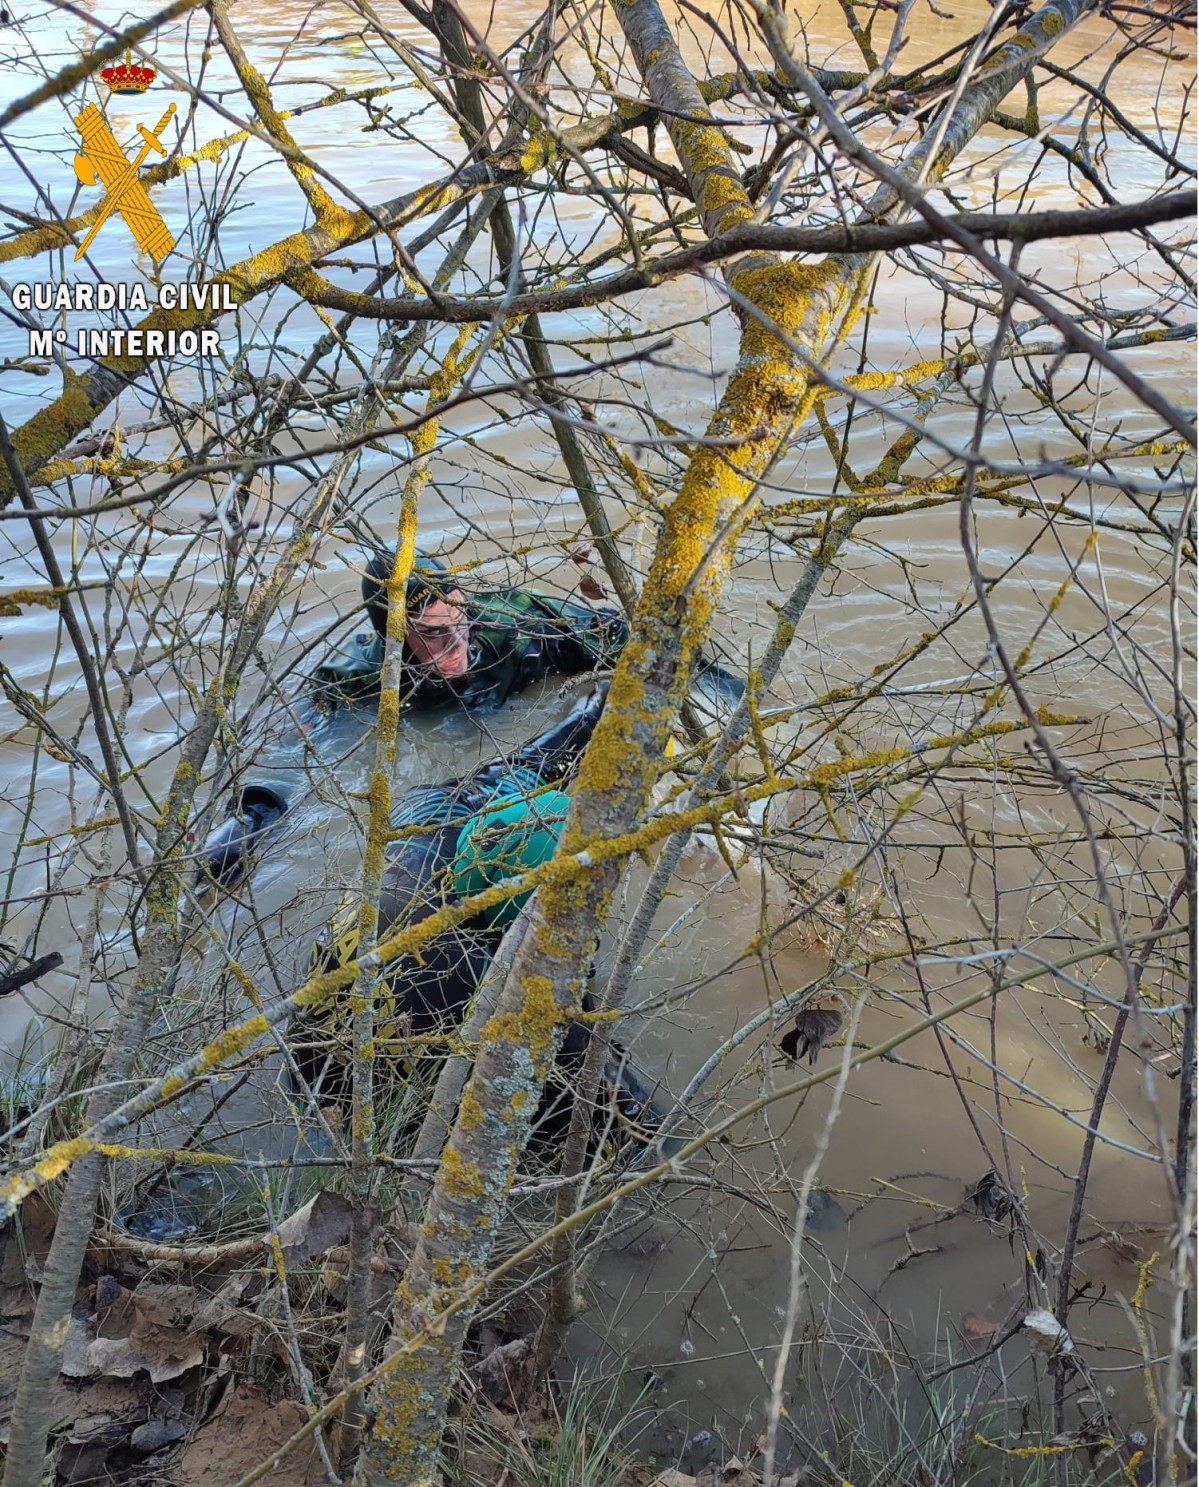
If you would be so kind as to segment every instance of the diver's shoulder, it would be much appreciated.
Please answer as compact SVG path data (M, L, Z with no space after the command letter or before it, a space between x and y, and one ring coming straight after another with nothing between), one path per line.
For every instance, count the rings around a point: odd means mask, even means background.
M312 685L317 691L349 698L367 695L378 690L383 658L383 645L379 636L372 631L359 633L341 643L327 654L311 675Z
M517 620L522 616L539 607L548 597L528 588L516 587L478 591L469 597L466 608L472 624L499 624Z

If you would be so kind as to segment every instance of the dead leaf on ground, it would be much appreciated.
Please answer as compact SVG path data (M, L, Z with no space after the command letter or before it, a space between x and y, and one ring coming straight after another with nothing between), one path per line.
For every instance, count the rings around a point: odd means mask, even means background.
M15 1322L28 1322L32 1317L36 1308L36 1298L30 1284L0 1285L0 1318L11 1324ZM25 1326L23 1330L27 1333L29 1327Z
M205 1348L198 1338L166 1329L150 1328L140 1338L96 1339L89 1348L88 1360L95 1370L109 1376L133 1378L139 1371L146 1371L153 1382L157 1383L176 1378L203 1362Z
M58 1393L55 1412L70 1416L73 1420L68 1439L79 1444L91 1441L122 1439L148 1414L145 1391L133 1383L102 1378L80 1386L61 1384Z
M284 1400L273 1406L246 1385L230 1386L211 1418L198 1431L181 1456L175 1478L180 1487L229 1487L286 1441L308 1418L300 1404ZM315 1487L325 1479L314 1441L310 1437L284 1459L268 1478L272 1487Z
M194 1287L181 1284L159 1284L144 1282L134 1290L130 1290L114 1277L106 1274L99 1277L96 1284L95 1303L98 1337L114 1338L128 1335L138 1323L182 1329L203 1303L205 1297Z
M216 1294L203 1300L193 1315L187 1330L193 1333L216 1331L232 1336L248 1336L253 1332L255 1323L251 1315L239 1309L245 1293L257 1276L248 1272L240 1272L230 1278Z
M697 1478L676 1468L667 1468L652 1479L649 1487L697 1487Z
M135 1428L133 1417L110 1414L88 1414L82 1416L72 1424L67 1439L69 1443L77 1445L103 1446L107 1449L111 1449L127 1440Z
M966 1336L981 1339L992 1337L999 1327L999 1323L993 1321L982 1314L974 1313L967 1313L962 1320L962 1329Z
M195 1288L180 1285L148 1286L131 1293L110 1276L101 1276L96 1287L97 1336L87 1349L86 1358L91 1370L118 1377L132 1377L143 1369L156 1384L176 1377L203 1362L205 1347L203 1339L185 1329L202 1302Z
M696 1479L697 1487L760 1487L761 1479L746 1463L736 1455L722 1465L714 1464L704 1468Z
M105 1469L110 1448L108 1444L98 1443L76 1444L69 1442L63 1445L57 1461L57 1480L72 1487L76 1484L93 1483L104 1478L106 1474Z
M248 1290L258 1285L260 1277L255 1271L241 1271L229 1278L214 1295L188 1285L143 1283L133 1292L109 1275L102 1275L97 1282L95 1308L98 1319L97 1335L106 1338L120 1338L131 1334L137 1327L151 1325L190 1334L216 1331L236 1336L248 1335L253 1329L253 1319L238 1309Z
M511 1410L519 1410L528 1398L533 1386L533 1340L528 1336L498 1346L486 1355L475 1368L474 1373L483 1394L493 1404Z
M841 1011L834 1007L810 1007L802 1009L797 1015L793 1026L780 1040L778 1047L790 1060L797 1061L806 1056L813 1065L823 1047L840 1030L843 1020Z
M9 1422L16 1392L16 1382L19 1376L28 1340L7 1328L0 1327L0 1444L7 1445Z
M308 1260L345 1241L350 1233L352 1210L349 1200L331 1189L325 1189L278 1226L278 1237L283 1250L285 1264L290 1267Z
M155 1419L148 1421L133 1431L130 1440L130 1445L134 1452L143 1456L152 1454L182 1439L187 1433L187 1426L182 1420L168 1421Z
M604 586L590 574L586 574L580 579L579 589L583 596L594 601L602 600L608 596Z
M57 1383L53 1412L54 1418L73 1422L63 1439L81 1445L124 1437L147 1413L142 1390L136 1384L104 1379L75 1383L61 1377ZM0 1329L0 1444L7 1445L10 1418L26 1345L25 1339Z

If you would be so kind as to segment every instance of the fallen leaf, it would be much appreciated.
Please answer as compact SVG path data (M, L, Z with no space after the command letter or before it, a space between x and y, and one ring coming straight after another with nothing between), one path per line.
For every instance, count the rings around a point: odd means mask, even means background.
M232 1276L216 1294L202 1301L192 1316L187 1330L193 1334L211 1330L234 1336L248 1336L254 1331L254 1318L238 1308L247 1289L257 1277L243 1271Z
M97 1371L89 1360L89 1351L94 1335L85 1314L76 1307L71 1316L63 1349L60 1370L68 1378L85 1378L93 1376Z
M103 1445L110 1447L120 1444L129 1437L133 1422L133 1417L114 1414L97 1413L82 1416L72 1424L67 1440L73 1444Z
M788 1058L797 1061L807 1056L813 1066L822 1048L840 1029L843 1019L841 1011L834 1007L809 1007L803 1009L797 1014L794 1026L780 1040L778 1047Z
M279 1225L277 1231L286 1264L289 1268L323 1253L349 1236L353 1211L348 1199L330 1189L326 1189Z
M187 1434L187 1427L183 1421L173 1421L151 1420L140 1426L131 1434L130 1445L134 1452L141 1455L149 1455L182 1439Z
M95 1291L95 1311L98 1322L97 1330L99 1335L123 1336L132 1325L134 1314L132 1310L133 1293L111 1274L102 1274L97 1279ZM104 1330L111 1327L111 1331Z
M86 1360L91 1369L115 1377L132 1377L143 1369L156 1384L176 1377L204 1361L204 1340L189 1334L186 1326L201 1304L200 1294L192 1287L180 1285L143 1286L136 1292L130 1292L111 1276L101 1276L96 1285L97 1338L87 1347Z
M101 1480L107 1475L105 1468L110 1448L107 1444L89 1443L78 1445L67 1443L63 1447L57 1462L57 1475L59 1481L66 1484L91 1483Z
M703 1469L696 1480L698 1487L761 1487L761 1479L741 1458L734 1456L722 1465L713 1464Z
M150 1326L188 1331L190 1321L202 1308L208 1298L195 1288L187 1285L143 1283L134 1291L128 1289L111 1275L103 1275L97 1279L95 1296L96 1332L98 1337L119 1338Z
M142 1389L131 1382L100 1378L82 1385L62 1384L58 1390L56 1409L74 1418L68 1439L76 1443L85 1443L97 1437L109 1441L124 1439L139 1422L145 1419L147 1412Z
M573 562L579 565L591 564L594 560L590 547L584 545L576 549L570 553L570 557Z
M27 1340L6 1328L0 1328L0 1400L0 1444L7 1445L9 1422L16 1393L16 1382L20 1376Z
M0 1285L0 1317L10 1324L18 1320L26 1322L32 1317L36 1308L36 1299L28 1282L15 1286ZM28 1335L28 1326L22 1329Z
M1050 1311L1043 1309L1034 1309L1023 1318L1023 1327L1033 1334L1032 1341L1037 1350L1050 1355L1072 1352L1074 1345L1067 1330Z
M155 1384L177 1377L204 1361L204 1344L197 1338L167 1329L151 1328L140 1338L97 1338L88 1348L87 1359L93 1370L110 1376L131 1378L144 1369Z
M8 1302L10 1290L15 1301L20 1292L28 1293L28 1281L40 1279L42 1267L49 1252L56 1222L56 1214L41 1195L34 1193L26 1199L17 1214L5 1227L3 1234L3 1250L0 1259L0 1292Z
M523 1337L494 1348L476 1367L474 1372L483 1395L494 1405L518 1411L527 1399L534 1383L533 1368L533 1346L531 1337Z
M998 1327L998 1323L992 1321L983 1314L970 1313L965 1315L962 1320L962 1330L968 1336L976 1338L988 1338L993 1336Z
M183 1452L171 1478L182 1487L229 1487L286 1441L308 1418L300 1404L286 1400L272 1405L245 1384L229 1387L212 1416L198 1431ZM326 1480L314 1441L310 1437L283 1460L269 1476L270 1487L315 1487Z
M696 1487L697 1479L693 1476L674 1468L667 1468L656 1476L650 1484L650 1487Z
M586 574L580 579L579 589L583 596L594 601L602 600L607 597L606 589L590 574Z
M69 1445L102 1445L106 1447L120 1443L129 1434L129 1427L120 1425L114 1416L100 1414L87 1416L71 1425L69 1433L63 1437Z
M133 1427L146 1413L140 1388L128 1382L102 1379L81 1383L59 1377L55 1388L52 1413L55 1420L73 1422L58 1436L66 1443L84 1445L99 1439L110 1444L127 1436ZM27 1340L0 1328L0 1445L8 1445L10 1420Z

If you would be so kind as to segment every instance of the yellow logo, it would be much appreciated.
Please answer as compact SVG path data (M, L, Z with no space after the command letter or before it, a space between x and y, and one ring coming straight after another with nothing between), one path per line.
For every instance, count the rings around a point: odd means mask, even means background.
M87 106L76 118L84 149L74 159L75 176L86 186L101 181L107 191L99 215L74 257L80 259L115 209L125 220L141 249L160 263L176 245L174 238L137 176L151 148L164 155L165 150L158 137L176 110L172 102L152 132L138 124L138 130L145 142L133 160L128 159L113 135L102 112L94 103ZM156 75L151 68L134 65L129 55L123 67L106 69L102 75L114 92L141 95Z

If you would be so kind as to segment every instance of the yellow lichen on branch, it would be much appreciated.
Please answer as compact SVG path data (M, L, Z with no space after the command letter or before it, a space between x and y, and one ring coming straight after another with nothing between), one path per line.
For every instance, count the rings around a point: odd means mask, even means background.
M311 164L300 150L285 123L285 115L276 109L265 80L249 60L230 22L225 0L209 0L209 9L226 53L233 65L243 90L263 127L279 146L289 170L309 201L318 223L344 232L350 215L344 207L334 201L317 177Z

